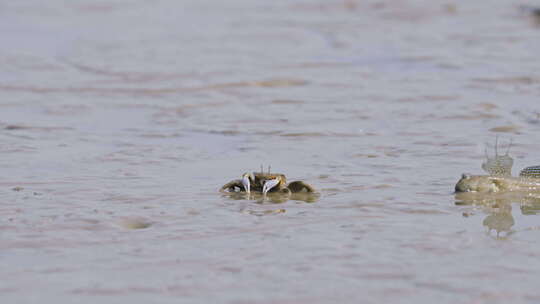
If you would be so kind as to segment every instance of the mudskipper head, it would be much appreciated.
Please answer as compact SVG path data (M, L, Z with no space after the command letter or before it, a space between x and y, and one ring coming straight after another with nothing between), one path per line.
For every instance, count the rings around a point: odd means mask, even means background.
M480 192L485 193L494 192L498 192L500 189L499 181L496 177L486 176L476 176L464 173L460 179L455 186L455 192Z

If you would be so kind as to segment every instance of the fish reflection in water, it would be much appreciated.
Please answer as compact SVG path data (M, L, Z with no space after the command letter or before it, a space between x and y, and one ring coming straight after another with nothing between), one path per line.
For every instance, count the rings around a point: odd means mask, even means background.
M539 213L540 211L540 199L538 198L534 199L530 198L528 198L525 203L520 205L521 213L524 215L535 215Z
M512 210L511 203L504 203L501 205L499 205L499 208L494 208L493 212L486 217L483 221L483 225L488 228L488 234L491 234L491 231L495 231L497 238L501 238L501 233L504 232L506 237L514 232L511 228L514 226L515 222L511 212Z
M490 235L494 230L495 236L499 239L505 239L516 231L511 229L515 225L515 220L512 214L512 204L519 204L522 215L534 215L540 212L540 194L536 193L506 193L502 194L494 193L489 194L481 193L455 193L455 204L461 206L472 206L481 210L487 214L483 221L483 225L486 226Z

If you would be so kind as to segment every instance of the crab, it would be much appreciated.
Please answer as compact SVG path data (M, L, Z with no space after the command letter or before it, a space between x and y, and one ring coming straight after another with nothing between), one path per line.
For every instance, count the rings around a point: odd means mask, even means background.
M240 177L242 179L234 180L221 187L220 191L225 192L244 192L248 193L255 192L265 195L268 193L280 193L284 194L305 193L315 193L316 191L314 187L302 181L294 181L288 184L287 183L285 174L275 173L254 172L252 173L245 173Z

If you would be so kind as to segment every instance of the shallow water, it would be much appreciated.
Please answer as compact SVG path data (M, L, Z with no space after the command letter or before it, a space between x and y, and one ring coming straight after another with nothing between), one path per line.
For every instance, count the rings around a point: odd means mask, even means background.
M534 201L525 204L516 198L463 199L454 197L453 188L462 172L481 173L485 142L513 140L514 171L538 163L540 119L537 103L540 93L539 24L515 5L503 0L458 2L438 1L180 1L30 1L0 3L0 162L3 173L0 177L0 296L5 303L58 303L76 299L80 303L124 303L128 302L193 303L539 303L537 279L540 274L540 225ZM291 200L277 204L232 198L217 192L218 187L263 164L293 180L302 179L319 189L321 196L315 203Z

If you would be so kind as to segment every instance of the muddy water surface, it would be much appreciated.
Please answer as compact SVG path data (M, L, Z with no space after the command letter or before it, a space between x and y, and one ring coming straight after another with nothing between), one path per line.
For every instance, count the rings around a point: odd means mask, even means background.
M513 138L514 173L525 166L540 164L538 136L540 119L537 102L540 95L540 29L532 18L509 1L337 1L108 1L13 1L0 4L0 214L0 298L6 303L127 303L523 303L539 303L540 249L540 221L534 199L496 198L455 198L452 190L462 172L480 173L485 142L493 142L496 133L504 143ZM290 180L303 179L319 189L321 196L317 202L240 200L216 192L221 185L262 164L287 175Z

